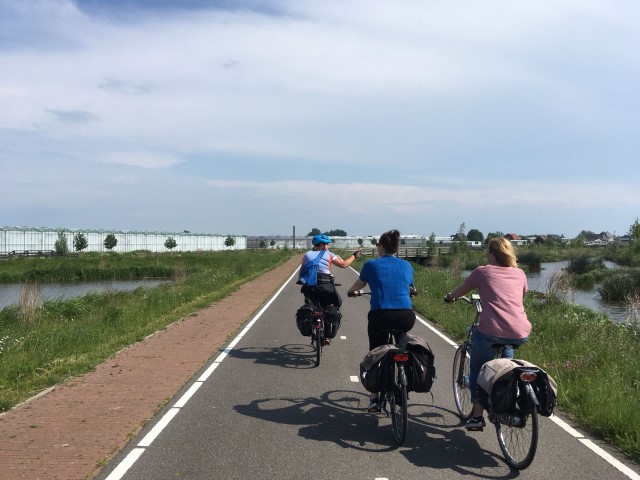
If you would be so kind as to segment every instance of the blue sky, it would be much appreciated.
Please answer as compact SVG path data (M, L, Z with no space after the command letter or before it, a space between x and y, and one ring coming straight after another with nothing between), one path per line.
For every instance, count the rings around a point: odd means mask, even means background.
M188 1L0 0L0 175L2 182L0 225L265 235L340 228L352 235L375 235L394 227L407 234L443 236L457 232L461 224L482 231L527 234L554 233L573 237L583 230L624 234L640 213L638 154L640 147L640 4L635 1L466 1L396 0Z

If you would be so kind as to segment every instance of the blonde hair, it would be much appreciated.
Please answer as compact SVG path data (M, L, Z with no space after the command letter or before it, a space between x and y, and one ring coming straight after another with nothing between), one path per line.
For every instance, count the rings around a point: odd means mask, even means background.
M517 262L515 250L511 242L507 239L503 237L498 237L490 239L488 246L488 251L494 255L498 264L505 267L517 267Z

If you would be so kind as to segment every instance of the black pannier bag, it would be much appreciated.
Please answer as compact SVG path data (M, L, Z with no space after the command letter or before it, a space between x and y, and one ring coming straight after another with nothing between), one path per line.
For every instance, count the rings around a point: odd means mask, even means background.
M434 355L426 340L413 334L407 333L399 339L398 344L401 348L405 348L410 354L410 358L406 368L408 384L408 391L421 392L429 392L436 377L436 372L434 363L435 359Z
M340 326L342 314L335 305L329 305L324 308L324 334L325 338L331 339L335 337Z
M481 368L478 378L478 395L479 401L484 408L488 411L495 414L510 414L515 413L517 405L517 381L516 374L518 365L508 358L499 358L485 363Z
M296 313L296 324L300 332L304 336L311 336L313 331L314 326L313 315L313 308L309 305L305 304L298 309Z
M387 386L388 372L392 360L390 356L399 349L393 345L385 344L371 350L369 353L367 353L360 364L360 380L364 388L371 393L377 393L381 391Z
M522 366L536 368L539 370L537 380L532 384L539 404L538 409L539 415L547 417L552 415L557 402L557 382L541 368L529 362L523 360L515 359L513 361Z

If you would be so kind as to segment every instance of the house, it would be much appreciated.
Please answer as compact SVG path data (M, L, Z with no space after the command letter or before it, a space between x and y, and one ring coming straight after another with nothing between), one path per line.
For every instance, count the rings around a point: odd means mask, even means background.
M512 233L508 233L503 236L506 238L512 241L516 240L517 241L521 240L521 238L518 234Z

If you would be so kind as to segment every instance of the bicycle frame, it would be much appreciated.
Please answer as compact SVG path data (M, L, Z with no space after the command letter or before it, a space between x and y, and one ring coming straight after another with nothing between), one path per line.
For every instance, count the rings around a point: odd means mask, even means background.
M538 436L538 423L537 412L538 402L532 384L536 379L538 372L537 368L518 367L517 371L516 410L510 413L497 414L489 410L488 415L489 422L494 425L499 445L507 463L512 467L518 469L523 469L529 466L533 460L537 448ZM482 311L481 303L479 295L473 294L470 299L466 297L459 298L475 307L475 315L473 321L467 330L467 338L458 348L454 357L453 376L453 384L454 398L458 411L463 419L469 418L472 413L472 405L470 399L469 369L470 359L469 352L472 344L473 334L478 325L479 316ZM506 348L517 348L517 345L499 344L494 344L496 351L495 359L501 357Z

